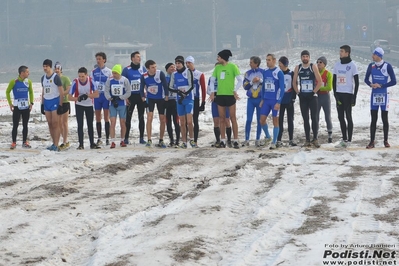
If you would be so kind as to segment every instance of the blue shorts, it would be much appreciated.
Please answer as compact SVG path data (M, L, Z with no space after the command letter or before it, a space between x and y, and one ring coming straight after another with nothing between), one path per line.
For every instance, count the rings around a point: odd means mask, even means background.
M389 94L387 93L372 93L371 95L370 106L370 110L378 110L380 107L382 111L388 111L389 109Z
M116 109L112 104L110 107L109 105L110 116L111 118L119 116L120 119L126 119L126 106L124 105L122 106L118 106Z
M213 101L211 105L212 115L213 118L215 118L219 117L218 106L216 103L216 102ZM226 116L224 117L229 118L230 118L229 112L229 108L226 108Z
M94 98L94 109L97 110L103 110L101 109L107 110L109 109L109 105L110 103L105 97L104 93L100 93L98 98Z
M57 98L49 99L51 100L44 99L44 111L50 111L48 112L56 111L59 105L60 101L60 97L55 97Z
M187 98L183 100L182 104L177 103L177 112L178 116L183 116L187 114L193 114L194 100L192 99L187 99Z
M276 100L270 99L264 99L263 102L263 104L261 108L260 115L263 115L268 116L271 110L272 112L272 116L274 117L278 117L279 115L279 110L274 110L274 107L277 102Z

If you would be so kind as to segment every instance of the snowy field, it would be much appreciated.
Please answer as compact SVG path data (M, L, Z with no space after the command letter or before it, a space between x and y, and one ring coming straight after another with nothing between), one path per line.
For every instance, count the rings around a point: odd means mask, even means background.
M0 103L0 265L102 265L106 266L149 265L255 265L273 266L366 265L397 265L396 253L399 249L399 210L397 197L399 190L399 124L398 85L390 89L390 149L383 148L382 123L379 118L376 138L377 144L374 150L365 150L369 140L369 89L363 82L368 62L353 57L359 69L361 84L356 106L353 110L354 126L353 145L346 150L335 149L334 145L340 140L340 129L333 99L333 144L328 144L324 114L320 114L320 149L308 150L298 147L273 150L267 148L214 149L209 146L214 140L210 103L200 117L199 149L170 149L146 148L138 144L137 119L134 113L132 129L134 144L124 148L118 147L112 150L105 146L100 150L78 150L76 120L72 113L69 121L71 149L61 152L50 152L44 148L51 144L47 125L40 114L40 104L34 105L29 131L32 150L21 149L21 125L19 129L17 150L9 150L12 128L9 108ZM242 88L239 93L242 98L237 104L240 140L244 138L246 99ZM311 49L311 58L314 63L321 54L327 57L329 71L340 56L336 53ZM297 101L295 119L295 140L300 144L304 142L303 124ZM300 49L276 52L277 57L284 55L289 57L291 70L299 61ZM248 70L249 60L236 61L242 72ZM6 84L0 84L0 100L5 98ZM153 133L158 134L158 120L154 119ZM34 80L36 98L40 92L39 83ZM282 139L287 143L287 130ZM255 135L255 122L251 137ZM85 147L89 147L86 134ZM265 55L261 65L265 67Z

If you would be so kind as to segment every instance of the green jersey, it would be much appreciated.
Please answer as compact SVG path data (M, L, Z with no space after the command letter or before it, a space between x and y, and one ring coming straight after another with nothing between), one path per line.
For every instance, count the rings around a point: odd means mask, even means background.
M235 78L240 75L240 72L238 68L235 64L229 62L224 66L220 64L216 65L214 70L212 76L216 78L218 84L217 87L217 95L230 95L228 96L234 95L235 83Z
M68 87L72 86L71 85L71 82L69 78L66 76L60 76L64 92L68 90L69 93ZM68 97L68 95L65 95L63 98L63 103L67 103L69 102Z

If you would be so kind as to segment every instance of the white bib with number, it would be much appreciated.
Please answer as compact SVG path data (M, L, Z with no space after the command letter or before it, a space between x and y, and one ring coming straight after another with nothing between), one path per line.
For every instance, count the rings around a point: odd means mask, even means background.
M28 99L18 99L17 104L19 110L21 110L28 109L29 107L29 103Z
M147 89L148 92L154 95L156 95L158 92L158 86L156 85L152 86L149 86Z
M104 90L104 83L96 81L97 90L100 92L103 92Z
M313 90L313 81L311 80L301 80L301 91L304 92L312 92Z
M177 90L184 92L186 92L188 90L188 86L181 86L177 88L179 89Z
M275 92L275 85L273 81L271 80L266 79L264 85L265 83L265 91L268 92Z
M220 73L220 79L223 80L225 79L225 72L224 71Z
M140 80L132 80L131 83L131 90L134 91L139 91L140 89Z
M384 93L373 93L372 100L374 106L386 105L384 104L386 104L385 98L386 100L386 94Z
M337 85L346 85L347 81L346 83L346 75L337 75Z
M112 84L111 87L111 91L113 96L119 96L123 95L123 85L119 84Z

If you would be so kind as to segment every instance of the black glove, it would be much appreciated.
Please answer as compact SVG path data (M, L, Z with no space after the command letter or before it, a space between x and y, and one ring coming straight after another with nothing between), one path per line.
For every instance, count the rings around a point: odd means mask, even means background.
M119 104L118 105L118 100L121 98L118 97L113 97L111 101L111 102L114 107L114 108L118 108Z
M354 95L352 95L351 102L352 107L354 107L356 104L356 96Z
M205 109L205 102L202 102L201 106L199 107L199 111L204 111Z
M58 105L57 112L58 116L59 115L63 114L63 106L62 105Z
M179 90L178 94L180 97L178 101L179 104L182 104L183 101L186 96L186 94L184 92L180 91Z
M87 99L88 97L88 95L86 94L82 94L84 95L80 95L78 98L78 102L80 102Z
M44 106L44 104L41 104L41 114L45 115Z
M343 105L342 104L342 102L341 102L339 97L338 94L335 93L334 95L336 102L337 106Z
M143 104L144 108L150 107L149 106L147 101L143 101Z

